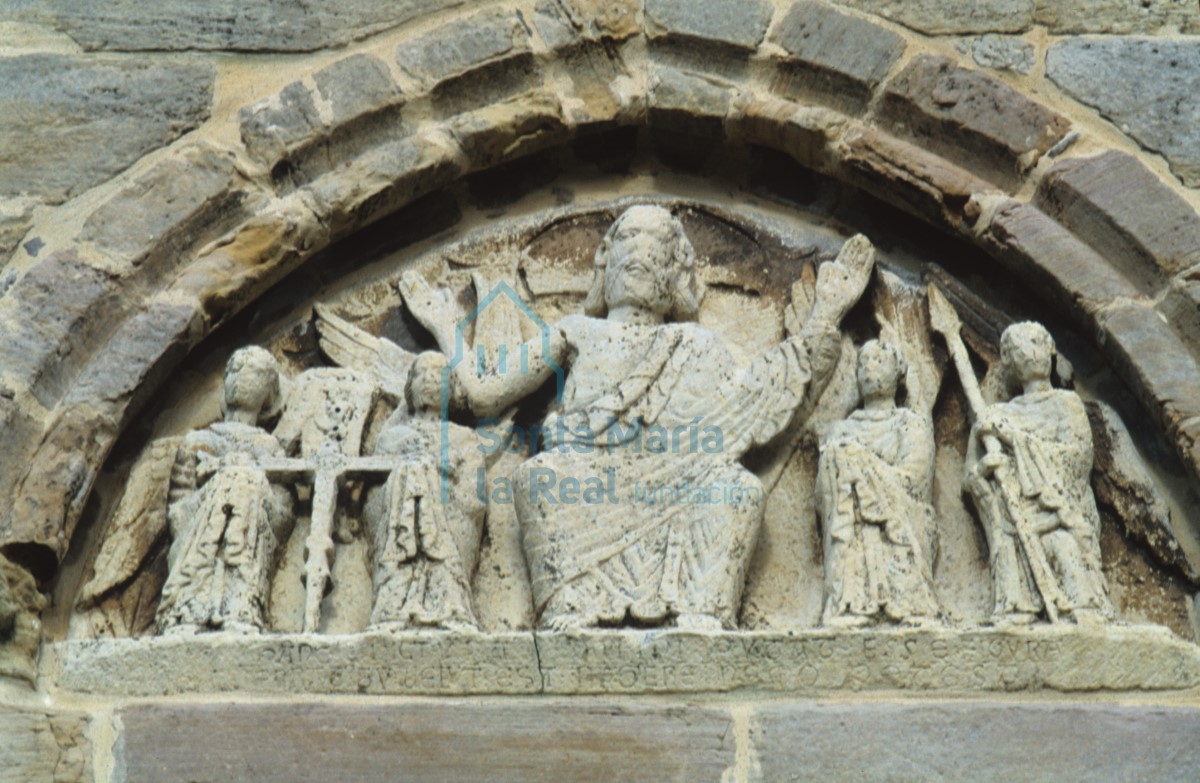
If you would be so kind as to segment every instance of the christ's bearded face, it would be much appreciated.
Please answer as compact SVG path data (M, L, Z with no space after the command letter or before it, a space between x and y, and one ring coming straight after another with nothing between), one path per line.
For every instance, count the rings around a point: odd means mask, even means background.
M604 291L606 306L611 309L624 305L646 308L660 315L666 315L672 307L671 282L671 270L675 240L670 222L663 220L659 210L650 208L632 208L624 214L613 236L608 264L605 273Z

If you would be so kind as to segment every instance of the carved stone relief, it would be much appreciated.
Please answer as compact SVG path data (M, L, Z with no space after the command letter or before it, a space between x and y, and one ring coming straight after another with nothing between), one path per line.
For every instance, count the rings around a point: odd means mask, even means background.
M559 692L893 687L971 689L1110 687L1099 664L1119 649L1148 651L1126 676L1132 687L1183 687L1200 682L1200 653L1160 627L1106 625L1123 614L1109 595L1092 474L1092 430L1082 399L1053 368L1054 340L1038 323L1008 325L997 345L962 327L955 307L914 269L889 264L862 234L845 239L825 229L791 237L693 205L628 203L534 220L487 239L473 238L318 304L301 324L229 359L221 394L223 420L150 443L127 480L151 509L117 503L80 595L69 641L55 647L63 684L88 691L104 670L110 687L143 693L239 686L204 679L123 681L117 661L185 661L196 633L266 631L260 641L222 635L205 642L231 666L275 690L396 693ZM123 591L152 590L155 556L170 539L157 613L157 640L124 607ZM1104 486L1120 497L1157 492L1132 448ZM807 535L817 541L818 561L780 568ZM989 655L1014 667L1008 680L988 668ZM963 336L989 372L979 381ZM657 671L658 654L689 663ZM1173 660L1169 682L1150 666ZM739 243L755 251L722 258ZM651 654L638 646L663 633Z

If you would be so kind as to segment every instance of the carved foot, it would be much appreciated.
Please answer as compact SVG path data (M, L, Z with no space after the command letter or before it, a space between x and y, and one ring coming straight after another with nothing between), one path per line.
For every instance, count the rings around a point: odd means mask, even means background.
M1006 629L1029 626L1036 621L1036 614L1025 612L1012 612L1006 614L993 617L992 624L996 629Z
M594 618L578 613L562 613L543 619L541 626L543 630L554 632L575 632L582 631L594 626L596 623Z
M822 625L837 628L857 628L866 626L872 624L873 621L871 617L853 614L844 614L823 617Z
M1094 627L1105 625L1108 622L1108 618L1103 610L1091 608L1081 608L1073 611L1071 615L1077 625L1081 626Z
M720 618L712 615L702 614L681 614L675 618L675 627L682 630L711 632L724 630L724 626Z

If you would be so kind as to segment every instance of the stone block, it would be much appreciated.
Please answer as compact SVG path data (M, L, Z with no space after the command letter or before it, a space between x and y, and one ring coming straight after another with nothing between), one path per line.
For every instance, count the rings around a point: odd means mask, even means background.
M1110 35L1168 33L1175 30L1187 33L1200 32L1200 10L1189 0L1140 0L1134 3L1123 0L1038 0L1034 21L1056 35L1088 33L1106 34Z
M841 141L834 145L834 151L851 181L913 214L955 226L964 225L965 207L972 195L994 190L994 185L977 177L966 168L960 168L916 145L898 139L871 128L858 127L847 132Z
M79 239L92 244L126 269L164 265L167 269L175 267L183 250L195 244L202 237L214 237L242 213L237 209L244 199L231 157L213 147L198 144L160 162L106 201L86 218Z
M203 335L202 319L196 306L165 301L153 301L126 322L73 384L66 399L68 405L86 404L110 407L115 421L120 421L127 410L139 407L150 390L158 389L166 374Z
M836 0L840 4L880 16L926 34L966 34L996 32L1024 32L1032 27L1035 0L977 0L973 2L958 2L954 0Z
M1064 160L1055 165L1044 177L1034 201L1044 211L1091 245L1146 291L1157 290L1163 279L1200 264L1200 218L1187 202L1132 156L1118 151L1110 151L1094 157Z
M1094 317L1098 311L1118 299L1137 297L1138 289L1090 246L1034 206L1011 200L997 208L985 235L986 239L995 246L995 251L1011 270L1029 283L1049 292L1070 309L1081 322L1095 326Z
M1161 298L1157 308L1184 338L1191 345L1200 347L1200 279L1197 274L1200 270L1196 270L1189 275L1180 276L1172 281L1169 288Z
M404 70L431 91L435 115L442 118L483 108L536 88L541 82L541 75L530 50L528 32L521 18L514 12L483 12L443 26L400 45L396 51L396 60Z
M1009 71L1027 75L1033 70L1036 56L1033 45L1021 38L989 34L976 38L963 40L956 47L960 52L969 53L978 65L996 70Z
M242 140L251 156L269 166L284 159L313 140L324 128L317 111L313 95L309 89L299 82L293 82L287 86L276 96L242 109L239 116Z
M648 119L651 126L705 138L724 138L724 122L732 103L734 93L729 87L699 74L683 72L668 68L657 68L652 75L648 99Z
M760 145L785 153L807 168L819 168L827 145L845 122L844 116L826 108L798 106L794 103L774 98L763 98L750 95L741 100L728 125L736 135L752 144Z
M26 388L46 407L52 407L71 376L61 374L59 364L75 358L72 353L79 342L110 327L106 315L120 308L119 284L108 274L81 260L77 252L69 250L50 255L34 264L12 287L5 298L11 305L0 317L6 339L0 347L0 367L4 368L6 384Z
M892 131L908 138L920 146L945 155L1003 187L1013 189L1018 187L1024 173L1065 134L1070 126L1066 118L1029 99L1007 85L985 74L959 67L946 57L922 55L914 59L888 86L877 119Z
M22 472L16 482L12 502L0 514L0 541L7 545L18 544L24 549L37 551L29 565L39 579L48 579L65 556L74 530L91 490L99 465L117 434L116 423L107 411L101 411L90 405L77 405L56 412L33 454L17 468Z
M637 0L539 0L532 17L533 27L551 50L559 50L569 47L583 40L592 41L604 40L623 41L641 32L640 12L643 4Z
M688 39L705 43L713 43L745 50L755 50L763 40L775 10L767 0L710 0L706 2L695 2L691 0L646 0L644 11L647 34L653 39L664 37Z
M772 87L782 95L796 100L815 99L826 104L859 112L864 108L883 78L905 49L905 43L898 34L855 16L840 13L824 2L802 0L795 3L770 35L770 41L783 49L788 55L779 62L779 76Z
M555 96L549 93L536 93L463 116L451 123L450 132L469 160L468 169L477 171L565 141L569 132L562 118L562 108Z
M85 783L93 780L90 745L86 736L88 720L81 715L70 713L52 713L6 708L0 711L0 769L5 780L16 781L53 781L57 783Z
M1046 704L896 703L850 704L802 702L759 708L752 717L754 754L761 764L762 780L883 780L1062 781L1195 780L1200 771L1200 746L1194 741L1200 730L1200 709L1082 704Z
M1046 72L1049 78L1071 96L1094 108L1146 148L1166 157L1173 173L1189 186L1200 187L1200 103L1193 98L1200 93L1200 47L1195 40L1173 40L1113 37L1101 39L1079 38L1059 41L1050 48L1046 60ZM1200 25L1200 12L1192 8Z
M151 6L132 0L111 0L102 4L62 0L42 0L39 11L25 13L35 20L46 19L89 50L148 51L174 51L191 50L289 52L313 51L350 42L404 23L432 12L463 5L463 0L399 0L383 3L376 0L262 0L249 4L236 0L208 0L203 3L169 2Z
M1086 629L1064 623L1017 630L877 628L848 633L827 628L786 631L695 632L672 629L479 634L419 631L366 633L350 636L263 635L250 638L223 634L67 641L52 647L59 687L74 692L129 697L236 691L277 694L471 695L724 693L748 689L772 693L835 691L1126 691L1183 690L1200 686L1200 651L1161 626L1120 624Z
M293 82L272 98L243 109L241 113L242 139L251 155L270 168L274 186L283 190L299 186L343 165L372 147L403 136L407 131L400 121L404 99L384 62L370 55L359 54L338 61L318 71L313 76L317 91L313 92L299 82ZM318 99L329 106L329 114L324 120L319 116L316 104Z
M393 81L385 62L367 54L358 54L338 61L316 72L313 77L320 96L330 104L332 113L330 125L336 127L369 113L385 108L399 100L400 91Z
M553 702L474 702L341 705L326 703L141 705L122 709L121 755L127 780L227 781L232 770L239 777L264 783L345 780L524 782L529 781L688 781L717 783L735 760L731 719L727 711L678 704L646 706ZM196 742L178 742L184 735L205 738Z
M396 58L401 67L414 78L431 85L465 74L487 64L529 52L527 33L519 18L515 14L501 12L480 14L445 25L417 38L403 42L396 51Z
M311 196L333 237L341 236L393 211L432 191L451 183L464 172L456 146L447 139L441 141L417 135L398 141L382 144L367 152L346 166L321 177L306 188L306 194Z
M1148 306L1130 303L1112 308L1101 316L1101 340L1109 356L1115 363L1126 381L1148 410L1156 413L1161 427L1174 439L1177 450L1194 477L1200 478L1200 466L1193 451L1196 444L1180 429L1184 424L1200 416L1200 367L1172 328L1161 315Z
M195 62L168 62L137 59L105 59L54 54L38 54L0 58L0 198L27 195L56 204L111 178L149 152L167 144L206 121L211 109L215 72L211 65Z

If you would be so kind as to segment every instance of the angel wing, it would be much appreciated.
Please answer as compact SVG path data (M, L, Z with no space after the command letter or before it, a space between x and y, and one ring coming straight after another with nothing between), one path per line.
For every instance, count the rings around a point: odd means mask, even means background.
M880 340L896 347L902 351L908 366L905 384L907 391L907 407L923 415L930 415L934 407L944 373L944 363L937 360L930 334L928 308L925 298L914 288L906 284L894 274L877 267L876 272L879 283L874 290L874 303L876 320L880 327Z
M375 382L384 393L394 399L403 399L405 385L416 354L408 351L385 338L375 336L337 316L325 306L316 305L314 309L317 316L316 325L321 349L329 359L340 366L366 375L368 380Z
M157 544L167 533L168 496L172 469L182 437L174 436L153 441L133 468L93 566L93 575L80 591L76 605L82 610L94 605L108 594L131 581L138 573Z

